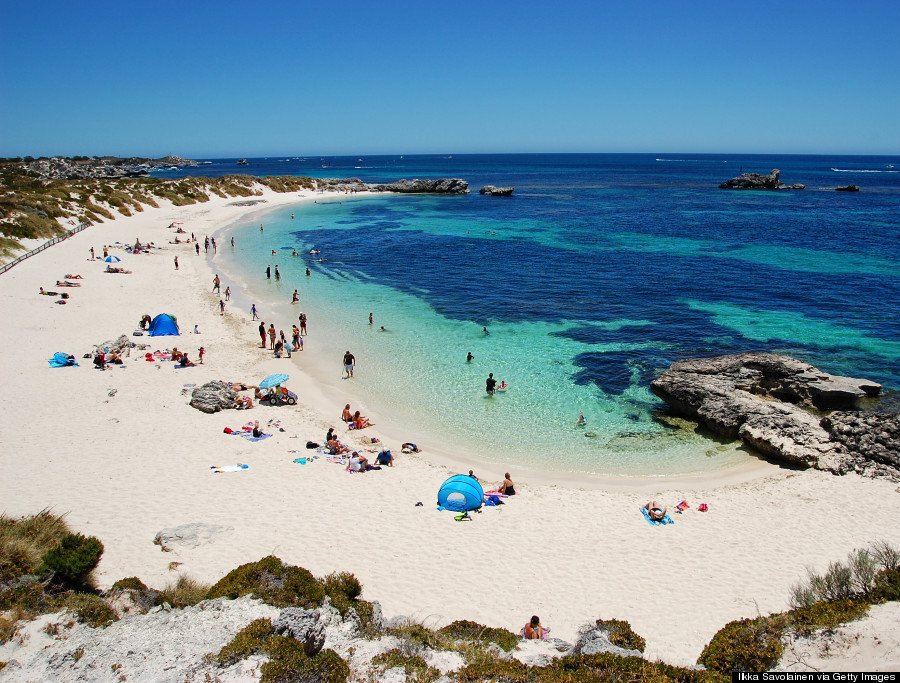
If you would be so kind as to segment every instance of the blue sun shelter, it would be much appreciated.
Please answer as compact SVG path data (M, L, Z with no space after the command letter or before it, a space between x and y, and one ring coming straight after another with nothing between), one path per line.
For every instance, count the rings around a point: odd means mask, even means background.
M457 516L457 520L468 519L467 513L482 507L484 500L484 490L478 481L472 477L465 475L456 475L447 479L441 486L438 493L438 504L441 509L446 509L463 514Z
M160 314L151 320L149 327L149 336L176 336L180 335L176 317L169 314Z

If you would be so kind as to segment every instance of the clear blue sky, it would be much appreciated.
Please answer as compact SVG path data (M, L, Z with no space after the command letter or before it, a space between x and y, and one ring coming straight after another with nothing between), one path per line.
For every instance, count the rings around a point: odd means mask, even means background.
M0 17L0 156L74 154L207 157L329 154L515 152L697 152L900 154L900 1L845 2L694 1L540 2L254 2L167 0L152 2L10 2Z

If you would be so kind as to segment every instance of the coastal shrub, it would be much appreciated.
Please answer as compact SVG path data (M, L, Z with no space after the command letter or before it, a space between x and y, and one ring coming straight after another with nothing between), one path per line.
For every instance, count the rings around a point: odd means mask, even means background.
M212 587L207 594L208 599L223 597L233 599L246 595L250 595L276 607L292 607L313 608L318 607L325 595L324 588L309 571L303 568L283 564L278 557L268 556L256 562L244 564L230 572Z
M858 549L851 552L848 557L848 561L851 572L851 586L855 595L867 596L873 588L876 576L879 568L876 558L866 549Z
M194 605L206 599L210 589L209 585L201 583L186 575L180 575L174 584L168 585L159 592L155 601L159 605L167 603L171 606L178 609Z
M323 650L312 657L306 655L303 643L293 638L276 635L267 639L263 651L270 659L261 666L262 683L292 683L296 682L321 683L345 683L349 677L350 669L346 662L331 649Z
M133 590L145 592L149 589L138 577L128 577L116 581L111 587L111 591L120 590Z
M71 583L81 583L97 565L103 552L103 545L96 537L70 533L64 536L57 547L46 552L42 558L42 564L38 572L53 572L56 579Z
M892 570L900 567L900 552L885 541L881 540L872 544L871 551L880 566L886 570Z
M427 647L432 649L436 649L444 645L445 639L437 632L421 623L413 621L410 621L403 625L393 628L387 629L387 633L396 637L408 646L404 648L404 654L418 654L418 650L422 647Z
M261 618L253 621L236 634L234 638L219 651L213 658L218 663L224 666L230 666L262 651L267 639L275 633L271 619Z
M118 620L117 614L103 599L96 595L89 593L78 593L70 592L60 599L61 606L74 613L79 621L94 627L102 627Z
M625 649L636 650L643 653L646 647L646 640L633 631L628 621L618 620L614 619L608 620L597 619L593 628L599 629L607 632L609 640L614 644Z
M870 605L864 601L848 599L834 602L822 602L803 608L772 616L781 617L784 627L792 629L802 636L808 636L819 629L832 629L843 623L854 621L866 616Z
M355 600L362 592L362 585L356 577L351 572L336 572L326 576L321 580L326 594L333 598L336 594L342 594L349 600Z
M900 600L900 567L896 567L889 569L884 569L876 576L875 587L870 596L873 602L883 602Z
M458 620L439 629L440 634L449 638L470 641L478 641L484 643L494 643L506 651L511 651L517 648L518 637L513 633L505 629L488 627L472 621Z
M783 652L781 637L784 622L774 617L760 617L753 619L743 619L731 622L717 632L706 646L698 659L699 663L714 671L724 674L745 671L765 671L775 665Z
M429 683L440 678L441 673L437 668L429 666L424 659L418 656L406 656L395 648L387 652L376 655L372 660L372 665L380 668L381 673L394 668L403 668L406 675L406 680L416 683Z

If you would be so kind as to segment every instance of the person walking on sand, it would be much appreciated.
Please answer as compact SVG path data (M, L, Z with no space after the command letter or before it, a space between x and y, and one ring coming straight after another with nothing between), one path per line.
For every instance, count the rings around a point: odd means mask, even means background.
M225 299L226 301L230 301L230 286L227 286L225 292Z
M91 247L90 250L91 255L91 259L92 261L95 260L95 252L94 247Z
M270 340L270 349L274 351L276 336L276 331L274 327L274 324L270 324L268 331L268 335Z
M302 350L302 344L300 336L300 332L297 326L293 324L292 329L292 344L294 348Z
M298 291L296 288L293 293L292 299L292 303L296 303L299 302L299 298Z
M204 243L205 253L208 253L210 242L209 237L207 236Z
M218 275L219 274L216 274L213 281L213 292L220 292L220 279Z
M261 320L258 330L259 330L259 334L261 338L261 348L266 348L266 333L265 322Z
M195 242L195 247L196 253L199 257L200 246L199 248L199 242Z
M346 374L346 378L350 378L353 377L355 364L355 358L353 354L352 355L348 349L344 355L343 360L344 370Z
M175 256L174 259L174 265L176 270L179 270L179 267L178 256Z
M104 246L103 249L103 257L104 259L108 258L108 250L106 246Z
M225 305L224 301L221 298L219 302L220 311L220 315L224 315Z
M493 377L493 373L489 373L489 375L486 381L486 391L488 395L494 395L496 388L496 381Z
M211 239L211 244L213 248L215 254L217 250L217 247L216 242L214 238Z
M251 307L252 320L256 320L259 319L257 309L254 302Z

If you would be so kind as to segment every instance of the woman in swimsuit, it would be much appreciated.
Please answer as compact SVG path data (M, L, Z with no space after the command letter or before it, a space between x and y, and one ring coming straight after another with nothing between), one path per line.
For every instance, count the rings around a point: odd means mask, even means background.
M509 473L505 473L505 478L503 483L500 488L501 493L508 496L515 495L514 485L511 479Z
M352 421L356 424L356 429L361 429L365 428L369 426L375 426L367 418L361 415L359 410L356 410L352 417Z
M661 508L655 500L647 503L644 507L648 512L650 518L654 521L660 521L664 519L667 513L667 508L663 507Z

